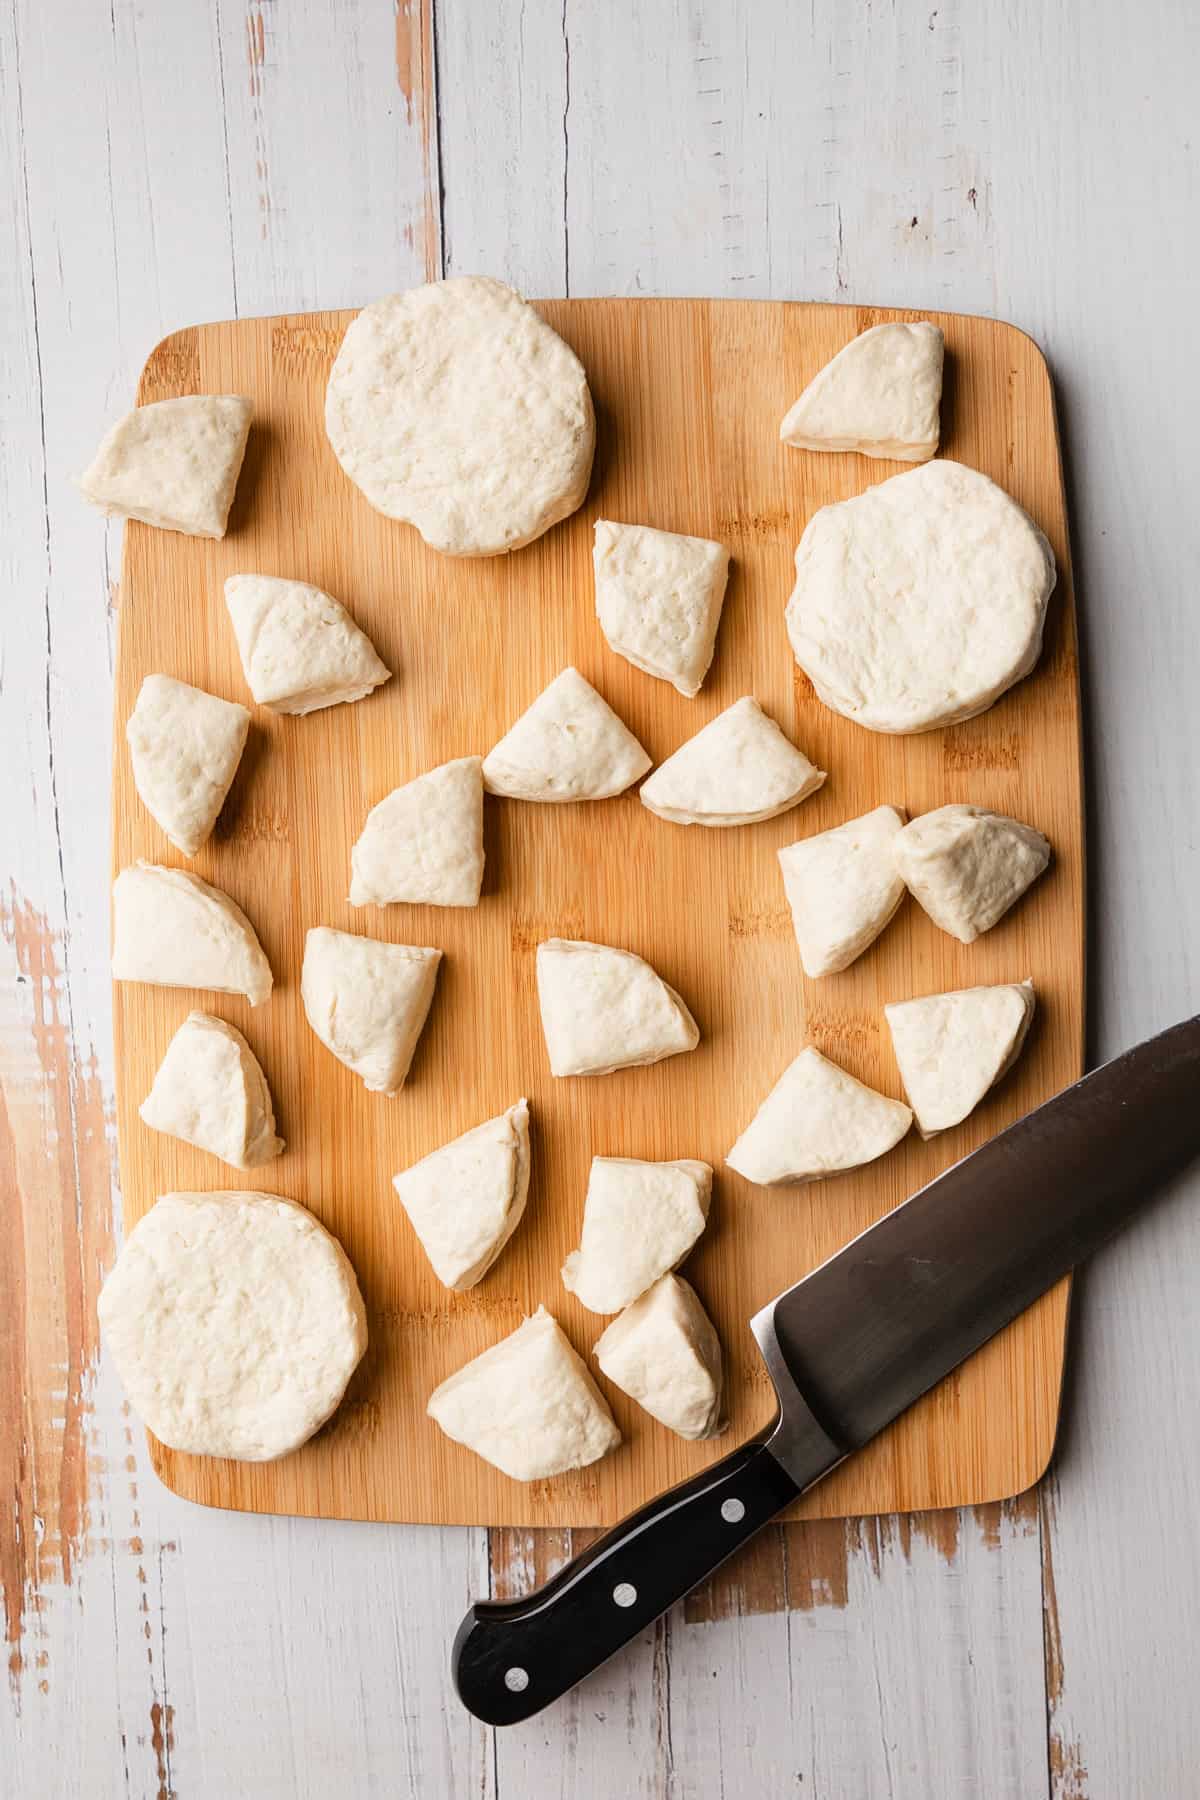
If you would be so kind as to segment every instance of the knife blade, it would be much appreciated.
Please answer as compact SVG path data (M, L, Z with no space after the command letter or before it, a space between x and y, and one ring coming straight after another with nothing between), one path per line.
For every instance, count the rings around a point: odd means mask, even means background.
M1119 1229L1162 1184L1200 1152L1200 1020L1199 1016L1172 1027L1094 1071L960 1161L756 1314L750 1324L775 1387L779 1412L766 1429L721 1461L631 1515L534 1593L516 1602L476 1602L458 1629L452 1659L455 1686L466 1707L489 1724L516 1724L557 1699L707 1576L784 1507L877 1433Z

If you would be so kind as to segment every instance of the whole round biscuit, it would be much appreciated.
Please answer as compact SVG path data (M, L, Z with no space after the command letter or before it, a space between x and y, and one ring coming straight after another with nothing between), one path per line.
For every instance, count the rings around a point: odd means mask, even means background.
M787 628L796 659L826 705L871 730L888 733L917 733L969 718L988 708L1005 690L1030 672L1040 654L1046 606L1055 581L1054 555L1045 537L1016 503L986 476L950 460L935 460L814 513L796 550L796 584L787 606Z
M367 1345L366 1315L353 1269L340 1245L306 1208L273 1195L253 1192L172 1193L161 1197L130 1234L101 1292L98 1311L103 1333L133 1407L155 1436L174 1450L260 1462L282 1456L305 1442L334 1412Z
M577 356L518 294L498 281L467 276L416 288L369 304L349 327L329 377L325 429L344 471L378 511L413 524L432 548L454 556L485 556L508 552L530 542L578 508L586 495L595 443L595 420L585 372Z

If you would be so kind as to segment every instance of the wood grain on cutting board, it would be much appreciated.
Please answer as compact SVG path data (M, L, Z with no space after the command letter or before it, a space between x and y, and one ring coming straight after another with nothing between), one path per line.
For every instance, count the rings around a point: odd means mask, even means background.
M323 387L349 313L230 323L178 332L152 355L139 389L142 401L198 390L249 394L256 420L227 538L219 545L130 525L126 531L115 716L114 869L139 857L189 867L228 891L255 922L277 977L269 1003L117 983L114 998L120 1152L127 1225L168 1190L250 1185L305 1201L343 1241L359 1273L370 1314L372 1345L338 1416L309 1446L275 1465L244 1465L153 1450L158 1471L174 1490L209 1504L330 1516L528 1525L604 1524L717 1457L768 1418L773 1399L744 1322L758 1306L967 1150L1082 1072L1083 849L1076 644L1061 475L1048 371L1030 339L996 322L939 314L950 352L942 449L1001 481L1050 537L1060 568L1036 673L978 720L913 739L871 735L824 709L793 663L782 620L795 544L812 511L898 471L899 465L784 450L777 421L812 373L859 329L905 313L800 304L600 300L544 303L541 310L585 360L600 421L596 468L586 507L537 543L505 559L458 562L435 555L412 530L379 517L343 476L323 437ZM439 1433L423 1413L430 1388L544 1301L585 1356L605 1324L563 1291L557 1271L578 1237L589 1160L593 1154L704 1157L717 1169L712 1223L686 1268L719 1328L727 1355L731 1432L711 1445L685 1445L602 1381L627 1442L610 1459L552 1482L517 1485ZM814 798L783 818L727 833L674 827L647 814L635 796L570 808L487 801L485 895L475 911L348 906L349 850L369 807L397 784L449 757L484 752L566 662L593 681L659 761L740 694L752 692L830 778ZM881 1010L890 999L1028 975L1038 984L1040 1014L1017 1070L964 1126L924 1145L914 1136L883 1162L807 1189L758 1190L725 1169L722 1157L780 1072L807 1040L886 1093L902 1092ZM231 698L247 698L220 584L242 571L303 577L335 593L370 634L396 677L365 702L293 720L256 708L244 762L213 841L186 864L138 802L122 732L144 674L161 670ZM887 800L917 813L954 799L989 805L1037 825L1056 848L1051 871L995 930L969 948L937 931L912 901L851 970L813 983L801 974L774 851ZM1065 1282L796 1508L800 1516L835 1516L986 1501L1028 1487L1049 1459L1057 1416L1067 1299ZM720 538L735 561L712 673L694 702L636 671L607 649L592 611L591 523L603 516ZM695 1054L592 1081L552 1081L538 1023L533 973L536 943L549 935L594 937L644 954L689 1002L704 1035ZM391 1101L371 1094L317 1042L303 1018L298 982L305 929L318 922L446 951L437 997L405 1091ZM471 1293L450 1296L434 1278L390 1187L393 1173L524 1094L533 1108L534 1168L527 1218L495 1267ZM247 1178L142 1125L136 1113L172 1032L193 1004L236 1022L262 1060L289 1148L274 1165Z

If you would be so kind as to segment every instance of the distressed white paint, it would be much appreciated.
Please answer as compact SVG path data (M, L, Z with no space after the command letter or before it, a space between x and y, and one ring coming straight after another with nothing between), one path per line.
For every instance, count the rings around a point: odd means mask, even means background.
M493 7L441 0L437 13L445 267L505 273L529 290L797 296L989 310L1025 326L1049 349L1064 413L1091 709L1094 1045L1105 1053L1197 1005L1196 896L1200 886L1195 580L1200 544L1183 410L1198 390L1197 142L1192 124L1200 14L1163 0L1137 8L1011 0L884 5L526 0ZM179 1794L659 1795L765 1794L1112 1797L1183 1792L1200 1757L1197 1518L1200 1506L1194 1304L1200 1189L1192 1182L1081 1283L1071 1415L1040 1533L1009 1528L993 1550L968 1516L952 1560L919 1538L905 1557L894 1529L850 1561L848 1606L690 1626L678 1612L552 1714L498 1739L469 1722L447 1693L445 1646L469 1594L487 1585L483 1534L329 1526L198 1513L157 1489L107 1366L96 1383L93 1540L70 1588L51 1589L27 1624L30 1669L0 1699L0 1787L6 1794L121 1795ZM2 738L8 789L6 874L60 936L76 1054L110 1076L106 943L109 590L119 539L79 504L68 483L162 332L195 319L352 303L422 276L426 185L439 171L395 79L393 9L370 0L69 9L6 0L0 14L0 467L5 509ZM1057 1603L1048 1748L1040 1603L1044 1551ZM20 994L5 1059L32 1057ZM174 1707L173 1747L151 1744L153 1705Z

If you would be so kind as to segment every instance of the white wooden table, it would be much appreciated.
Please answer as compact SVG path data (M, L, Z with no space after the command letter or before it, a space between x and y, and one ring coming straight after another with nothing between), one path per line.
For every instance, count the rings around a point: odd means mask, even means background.
M537 294L659 293L838 299L988 312L1021 324L1049 352L1065 428L1089 715L1093 1054L1105 1055L1200 1005L1200 732L1194 415L1199 384L1200 12L1184 0L842 0L260 0L5 0L0 21L0 415L3 816L0 1179L0 1571L8 1669L0 1706L0 1796L417 1797L858 1796L1176 1800L1200 1782L1199 1181L1183 1184L1080 1280L1061 1451L1040 1493L977 1512L788 1529L671 1617L553 1712L502 1735L475 1725L449 1693L446 1646L470 1596L520 1587L567 1550L566 1540L207 1515L160 1490L95 1332L94 1297L117 1240L106 927L109 706L118 541L70 486L159 335L199 319L355 304L431 275L486 270Z

